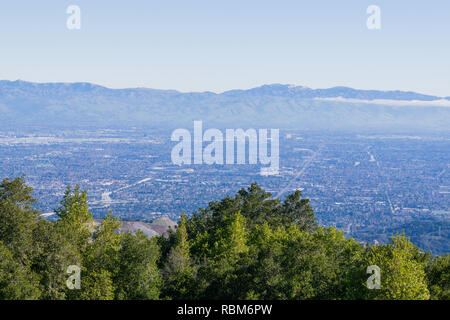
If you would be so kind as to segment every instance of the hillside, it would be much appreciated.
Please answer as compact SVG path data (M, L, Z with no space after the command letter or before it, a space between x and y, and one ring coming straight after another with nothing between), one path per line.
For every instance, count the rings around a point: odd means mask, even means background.
M120 233L135 232L139 230L149 237L163 234L167 234L168 229L176 230L176 222L173 221L166 217L162 217L156 219L150 223L139 221L121 221L122 225L120 229ZM102 219L95 219L93 224L97 226L101 224Z

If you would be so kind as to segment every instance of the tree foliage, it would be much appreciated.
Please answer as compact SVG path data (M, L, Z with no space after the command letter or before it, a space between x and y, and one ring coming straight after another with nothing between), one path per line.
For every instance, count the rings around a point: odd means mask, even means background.
M22 178L6 179L0 184L0 299L75 299L98 300L126 299L368 299L450 299L450 256L432 257L411 243L404 235L395 235L390 243L382 245L363 244L344 236L343 231L330 227L318 226L308 199L303 198L299 190L280 201L253 183L249 188L239 190L235 196L212 202L205 208L201 208L189 217L183 213L175 231L171 230L165 235L149 238L143 232L120 233L121 223L111 212L100 222L94 220L89 210L87 193L78 186L73 189L68 185L60 206L56 211L59 220L55 222L45 221L33 207L32 190ZM381 272L380 289L370 289L367 285L367 266L378 266ZM80 288L67 288L68 266L80 266Z

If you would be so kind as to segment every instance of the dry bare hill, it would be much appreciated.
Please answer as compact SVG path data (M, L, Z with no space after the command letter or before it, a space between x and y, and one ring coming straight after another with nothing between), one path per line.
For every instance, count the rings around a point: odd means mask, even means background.
M177 223L171 220L167 217L156 218L153 222L149 223L138 221L121 221L122 225L120 231L121 233L141 231L148 236L157 236L163 234L167 234L169 229L175 230ZM100 219L95 219L95 224L96 226L100 224L102 220Z

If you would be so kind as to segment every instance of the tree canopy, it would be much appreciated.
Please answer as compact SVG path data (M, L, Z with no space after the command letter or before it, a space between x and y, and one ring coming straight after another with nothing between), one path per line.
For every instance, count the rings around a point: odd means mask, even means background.
M24 177L5 180L0 183L0 299L77 299L100 300L122 299L131 300L158 299L444 299L449 300L450 255L432 257L418 248L403 234L394 235L390 243L379 245L360 243L344 235L343 231L318 225L308 199L303 198L300 190L290 194L283 200L275 199L254 183L249 188L239 190L234 197L229 196L219 201L213 201L205 208L201 208L189 216L182 212L177 228L157 237L148 237L143 232L120 233L121 223L111 212L97 225L89 209L87 192L79 187L67 187L59 208L55 211L58 217L56 222L45 221L33 206L32 189L25 184ZM68 288L69 266L76 266L80 271L80 288ZM378 270L379 288L369 285L371 266Z

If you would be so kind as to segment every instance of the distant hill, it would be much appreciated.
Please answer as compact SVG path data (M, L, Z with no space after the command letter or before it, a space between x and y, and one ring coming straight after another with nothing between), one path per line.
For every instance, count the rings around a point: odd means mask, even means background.
M382 233L373 232L367 233L361 233L357 236L361 239L366 239L370 242L376 239L383 243L388 243L392 235L401 234L405 231L406 236L410 238L412 243L418 246L425 251L430 251L434 254L438 254L443 255L450 252L450 222L441 220L439 221L426 221L414 220L414 221L384 229Z
M153 236L157 236L163 234L167 234L168 230L171 229L175 231L177 223L171 220L167 217L162 217L156 219L150 223L143 222L139 221L122 221L122 226L120 230L121 233L131 232L135 232L140 230L149 237ZM94 219L94 225L98 225L101 224L102 219Z
M450 97L440 97L412 92L394 91L359 90L346 87L337 87L326 89L313 89L305 87L279 84L267 85L247 90L232 90L217 94L210 92L196 92L184 93L173 90L159 90L142 88L126 89L112 89L89 83L34 83L22 81L0 81L0 122L4 128L8 127L20 129L31 126L44 128L89 126L96 127L125 127L136 126L161 128L192 127L192 120L204 120L204 127L269 127L320 130L400 130L429 130L434 131L449 130L448 125L450 121Z

